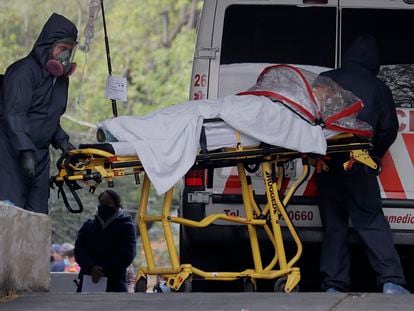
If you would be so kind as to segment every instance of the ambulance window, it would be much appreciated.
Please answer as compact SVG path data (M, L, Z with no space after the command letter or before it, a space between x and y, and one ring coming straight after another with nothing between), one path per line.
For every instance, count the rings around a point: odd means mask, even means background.
M222 42L221 64L242 63L283 63L313 65L325 67L335 67L336 8L331 7L304 7L273 5L233 5L226 9Z
M414 37L412 33L412 22L414 19L414 10L396 10L374 9L342 9L341 26L342 31L341 44L341 55L348 48L351 43L358 35L367 34L371 34L376 37L378 43L381 60L381 65L379 77L387 83L391 90L397 106L402 107L414 107Z

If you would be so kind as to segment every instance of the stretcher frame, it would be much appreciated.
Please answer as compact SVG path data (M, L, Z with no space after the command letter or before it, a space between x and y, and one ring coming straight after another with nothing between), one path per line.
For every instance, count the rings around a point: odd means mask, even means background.
M121 157L99 149L89 148L74 150L63 156L58 162L59 174L53 178L53 183L57 185L68 209L74 212L80 212L84 209L76 193L74 182L81 181L87 182L89 186L91 181L98 184L107 179L109 186L113 185L113 179L121 176L144 174L139 205L135 220L139 231L146 260L147 266L139 268L135 287L136 291L145 292L147 288L147 275L161 275L167 278L167 284L173 291L191 291L193 276L204 280L229 281L244 279L245 291L255 291L257 287L256 279L275 280L274 290L288 292L295 291L300 280L300 270L295 265L302 254L302 244L292 222L286 213L286 207L297 189L308 178L310 161L320 170L323 161L321 156L305 154L283 148L263 145L255 148L243 148L240 144L235 148L228 148L215 152L197 155L193 169L201 169L231 166L236 166L240 177L245 217L237 217L219 213L207 216L200 221L195 221L180 217L171 216L171 205L174 187L167 191L164 195L161 215L148 215L147 211L151 183L138 157ZM199 228L206 227L218 220L222 220L247 226L254 267L241 271L215 272L205 271L186 263L180 265L171 224L175 223L185 226ZM380 167L369 155L367 150L371 148L369 140L349 134L342 134L328 141L327 155L340 152L347 152L350 160L344 163L344 169L350 170L355 162L364 164L375 171ZM147 224L151 222L161 222L171 265L167 267L157 267L152 250ZM259 164L262 168L267 204L261 211L254 198L252 185L247 175L245 165ZM282 184L285 177L283 163L299 157L303 165L302 175L286 190L285 196L281 192ZM274 248L274 256L266 266L263 262L257 232L257 227L262 227ZM286 256L281 224L282 220L296 245L296 253L290 259ZM63 189L63 183L68 186L79 205L79 210L75 210L70 207ZM277 177L271 171L277 166L278 170ZM96 184L90 188L96 189Z

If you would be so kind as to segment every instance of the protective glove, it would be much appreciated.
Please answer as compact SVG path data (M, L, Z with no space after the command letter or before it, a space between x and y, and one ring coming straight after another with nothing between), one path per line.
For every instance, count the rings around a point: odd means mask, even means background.
M62 142L59 146L58 148L64 153L66 153L72 150L76 149L77 148L68 141L70 140L65 140L67 141Z
M35 158L35 152L30 150L26 150L21 152L20 160L23 173L26 177L30 179L34 178L35 174L35 167L36 163Z

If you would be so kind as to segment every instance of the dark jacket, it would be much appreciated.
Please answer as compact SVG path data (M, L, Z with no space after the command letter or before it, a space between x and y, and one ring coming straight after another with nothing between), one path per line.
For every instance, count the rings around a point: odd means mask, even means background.
M86 274L90 274L90 269L95 265L102 266L105 275L108 277L107 291L116 292L127 292L126 269L132 262L136 254L136 232L135 225L129 215L125 215L121 212L115 219L103 225L97 216L93 219L89 219L84 223L79 231L75 245L75 255L76 261L81 267L81 275Z
M322 73L322 75L330 77L337 83L345 89L350 91L362 100L364 107L362 111L358 114L358 119L369 123L373 129L373 147L371 154L378 157L382 157L394 141L399 128L395 104L390 89L386 84L376 77L379 71L380 63L380 59L378 49L374 38L369 35L365 35L358 38L345 53L341 68Z

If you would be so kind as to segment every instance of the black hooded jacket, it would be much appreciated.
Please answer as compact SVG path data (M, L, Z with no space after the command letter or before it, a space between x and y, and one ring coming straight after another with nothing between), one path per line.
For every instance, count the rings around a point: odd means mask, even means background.
M97 215L94 219L88 220L84 223L79 231L75 245L75 257L77 262L81 268L81 274L90 274L92 266L97 265L102 267L104 273L108 278L107 291L114 292L121 292L127 290L126 277L126 270L133 260L136 254L136 231L135 226L130 216L120 213L114 219L103 224Z
M68 90L68 77L63 76L55 79L46 69L46 64L50 57L51 50L55 42L62 39L70 38L76 41L77 37L77 30L75 25L63 16L54 13L45 24L32 50L28 56L12 64L6 71L0 94L0 128L8 138L11 146L16 152L24 150L40 150L48 149L51 143L56 149L69 138L60 125L60 118L66 109Z
M358 119L367 122L372 126L374 135L372 140L373 146L371 154L378 157L382 157L394 141L399 128L395 104L390 89L386 84L376 77L379 71L380 63L380 58L375 38L369 35L365 35L357 38L346 52L343 58L342 67L338 69L322 73L322 75L330 77L337 83L345 89L350 91L362 100L364 107L362 111L358 114Z

